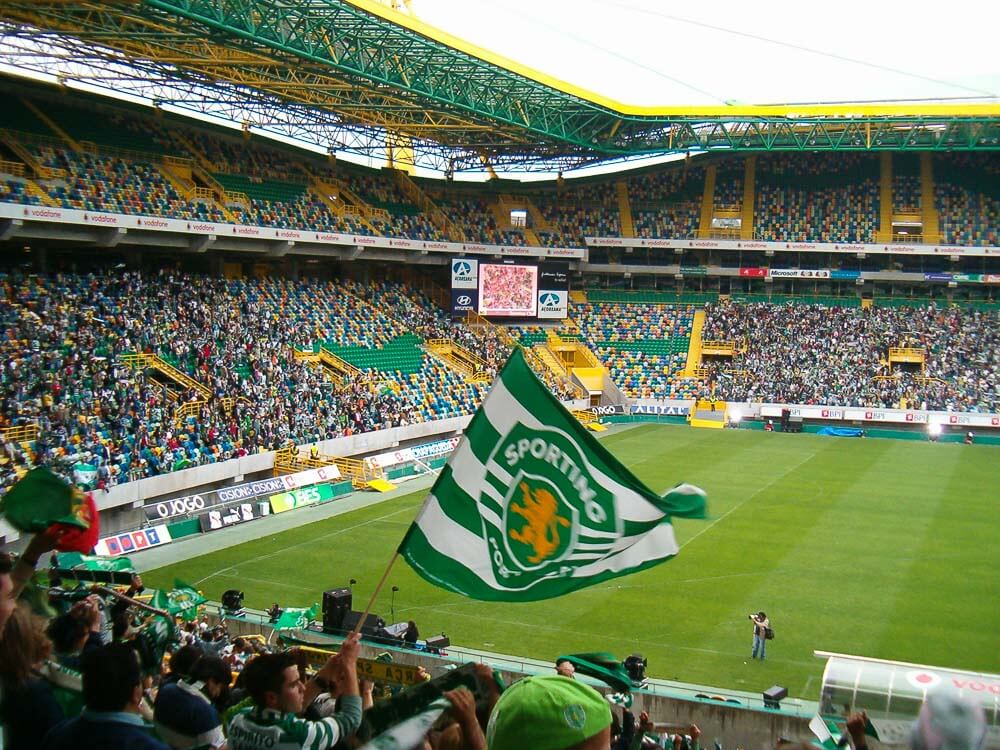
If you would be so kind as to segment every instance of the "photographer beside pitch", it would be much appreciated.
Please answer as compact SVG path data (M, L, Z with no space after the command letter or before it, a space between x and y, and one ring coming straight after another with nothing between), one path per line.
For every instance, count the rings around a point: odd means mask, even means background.
M764 611L757 612L759 613L747 615L753 622L754 626L753 639L752 658L755 659L759 656L760 660L764 660L766 653L766 640L773 636L771 632L769 621Z

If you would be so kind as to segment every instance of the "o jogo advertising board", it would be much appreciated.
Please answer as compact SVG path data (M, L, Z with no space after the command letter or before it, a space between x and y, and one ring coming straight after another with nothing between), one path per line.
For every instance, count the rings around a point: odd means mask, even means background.
M341 478L340 470L334 465L311 469L293 474L253 481L202 493L148 503L143 507L148 521L153 522L195 513L214 506L295 489Z

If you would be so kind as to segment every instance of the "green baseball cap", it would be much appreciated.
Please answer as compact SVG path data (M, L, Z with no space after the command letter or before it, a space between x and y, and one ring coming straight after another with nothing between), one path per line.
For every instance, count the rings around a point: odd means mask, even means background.
M612 720L610 706L601 694L588 685L566 677L555 675L542 675L522 679L504 691L494 708L487 727L487 745L489 750L564 750L596 735L610 725Z

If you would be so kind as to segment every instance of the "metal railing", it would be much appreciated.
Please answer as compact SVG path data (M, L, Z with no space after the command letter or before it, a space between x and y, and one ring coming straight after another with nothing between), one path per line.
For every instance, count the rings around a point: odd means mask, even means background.
M17 176L24 177L26 172L24 164L6 160L0 160L0 172L11 174Z
M37 422L34 422L23 425L17 425L5 428L0 430L0 434L5 442L28 442L36 440L40 432L40 428Z

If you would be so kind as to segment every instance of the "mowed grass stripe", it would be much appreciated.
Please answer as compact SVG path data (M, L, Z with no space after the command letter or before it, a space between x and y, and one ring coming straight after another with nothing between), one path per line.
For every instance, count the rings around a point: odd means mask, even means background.
M895 653L900 660L918 660L931 643L946 646L950 665L961 668L1000 673L1000 657L996 624L1000 618L1000 585L997 572L1000 567L1000 555L996 541L997 515L997 455L986 446L956 446L936 453L952 460L954 469L928 519L927 530L914 554L906 575L900 581L894 616L886 624L882 640L873 647L880 652ZM925 462L921 470L913 473L922 481L927 481L940 471L936 463Z
M894 616L896 594L929 520L924 513L897 517L886 523L870 521L885 508L897 508L904 497L913 495L909 488L896 481L885 468L894 465L899 443L884 441L869 446L862 456L854 456L840 443L825 454L826 470L818 479L822 494L794 509L800 517L797 523L788 517L788 506L775 508L775 518L783 518L797 533L791 537L774 530L775 547L784 551L780 558L773 559L769 576L756 578L747 610L755 610L755 602L767 602L767 611L782 635L777 653L800 661L809 660L815 649L871 654L882 636L886 621ZM866 492L869 487L897 484L896 490L874 498ZM947 481L944 477L935 485L927 485L928 496L939 495ZM881 549L898 549L902 556L881 558ZM881 565L869 565L878 556Z
M815 699L823 663L810 654L835 642L847 652L996 671L1000 642L995 626L1000 546L993 543L999 512L995 499L1000 471L995 448L709 430L649 425L610 436L602 442L658 493L682 480L702 485L709 493L710 520L676 520L681 555L662 566L551 601L517 605L474 602L428 585L400 561L386 584L397 586L395 619L416 619L424 633L447 632L454 643L541 658L577 651L611 650L621 657L638 650L649 658L651 675L705 684L758 690L780 682L794 694ZM211 599L233 586L246 591L248 607L303 606L319 600L323 591L356 577L355 608L362 608L425 493L421 492L161 569L145 576L150 585L169 585L175 577L196 581ZM749 662L749 611L763 608L774 616L778 636L765 663ZM389 601L383 596L374 609L389 620Z

